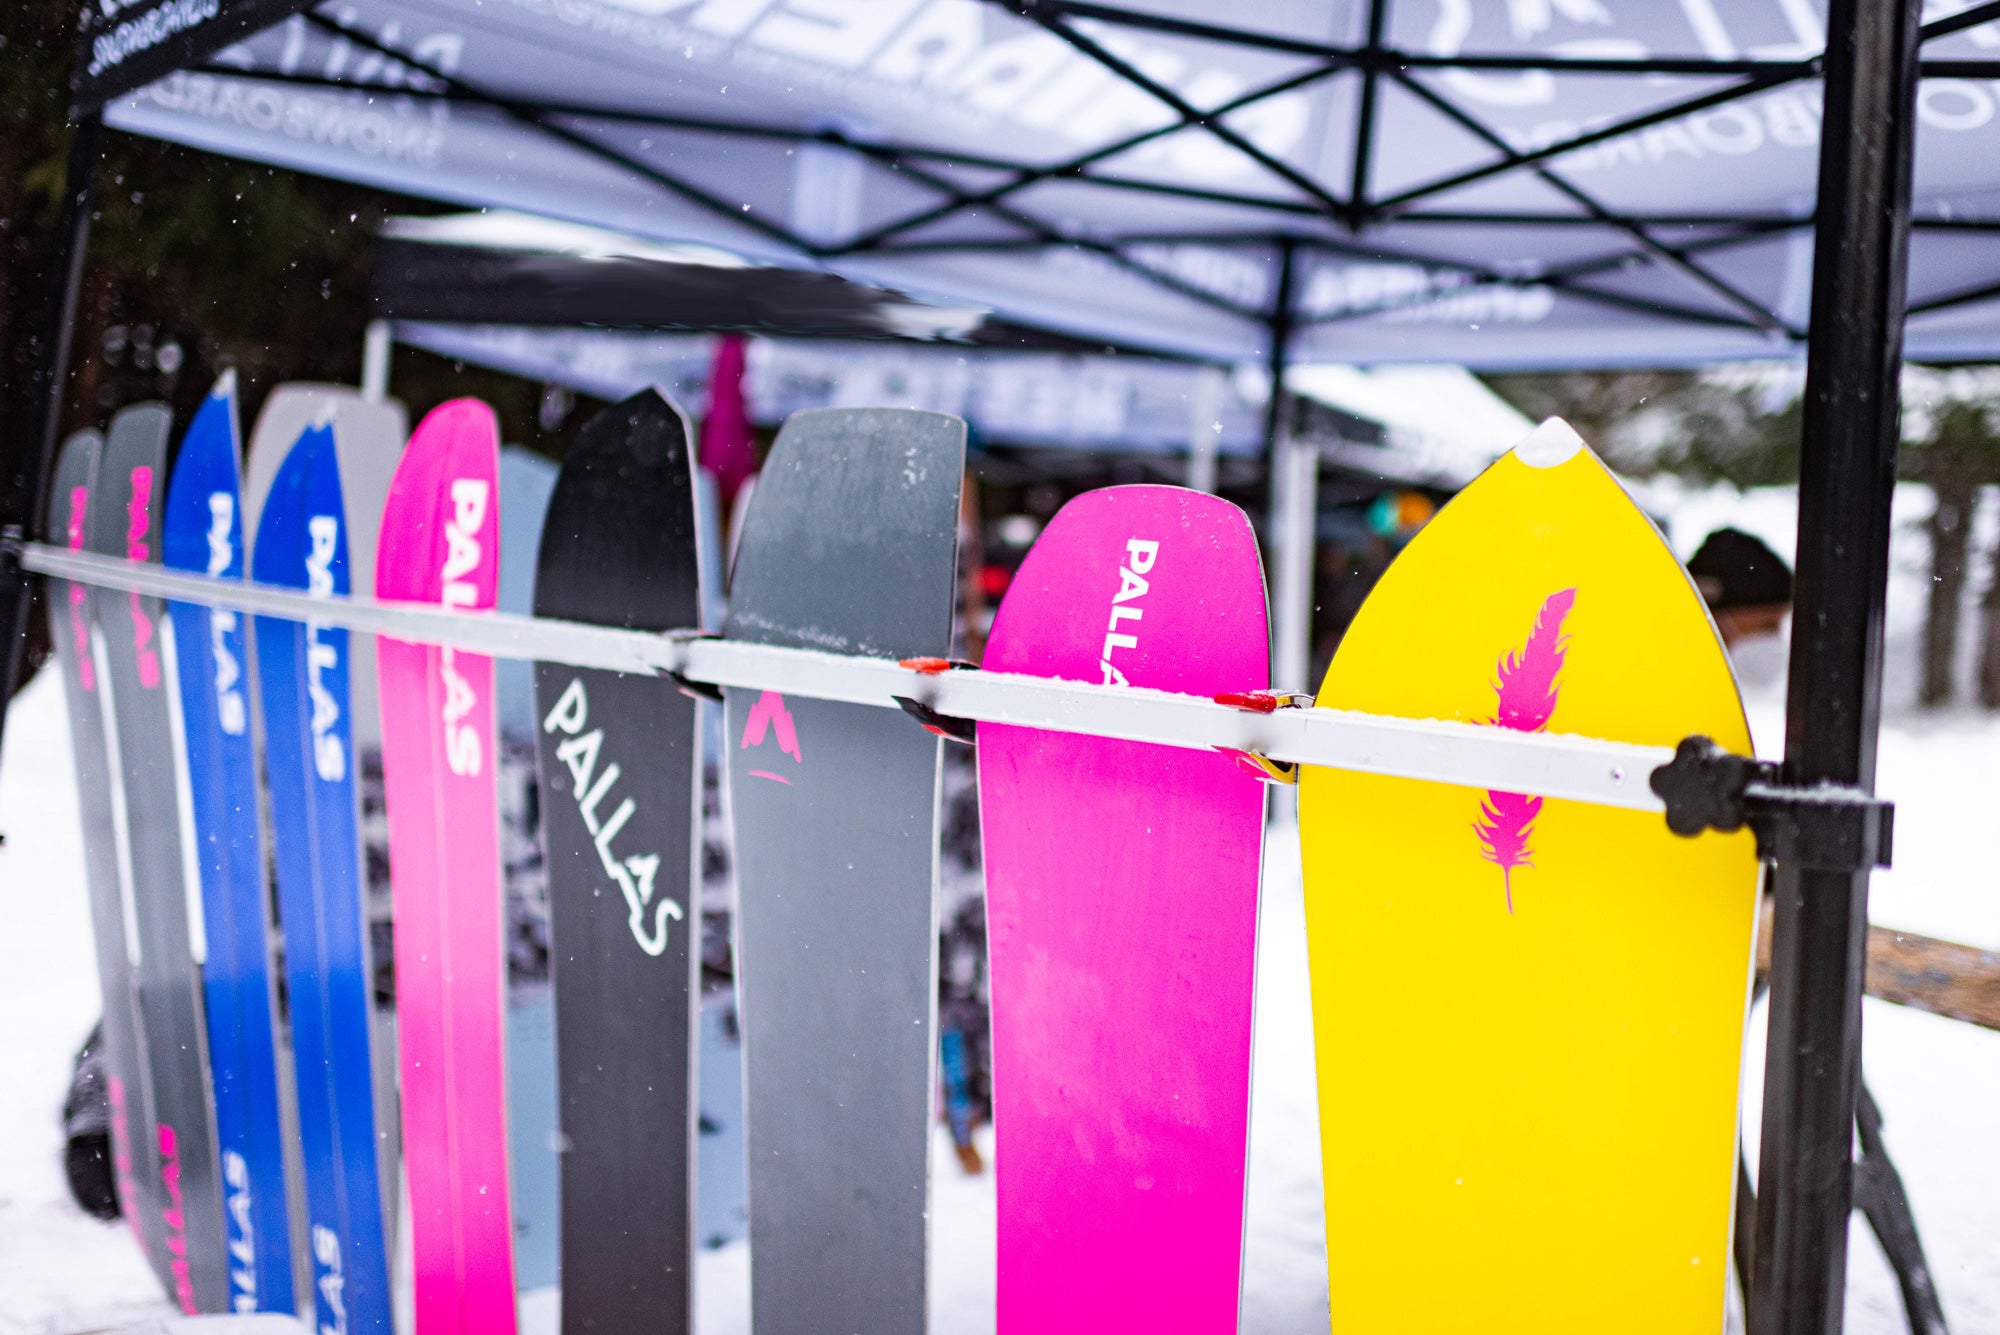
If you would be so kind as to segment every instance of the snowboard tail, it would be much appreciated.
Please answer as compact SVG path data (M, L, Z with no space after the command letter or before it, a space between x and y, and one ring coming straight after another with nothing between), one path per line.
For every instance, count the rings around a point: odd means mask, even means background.
M252 730L249 649L243 619L236 611L174 602L169 607L207 952L203 973L228 1245L229 1311L294 1311L289 1206L280 1108L268 904L259 809L257 755ZM165 565L233 580L245 577L234 375L226 373L187 429L167 494L161 532Z
M365 592L375 588L374 566L384 497L409 435L405 411L396 400L367 400L351 385L288 383L274 386L265 397L253 430L243 478L244 529L256 533L267 493L293 447L309 428L331 426L343 506L349 588ZM350 707L346 720L352 734L363 847L364 928L367 934L367 963L375 982L371 1035L380 1199L395 1203L400 1191L400 1152L391 953L391 900L382 789L380 721L373 634L349 631L345 653ZM299 1248L298 1285L309 1286L310 1249ZM301 1195L295 1196L294 1229L302 1238L308 1229ZM388 1246L395 1249L396 1210L388 1209ZM304 1171L296 1158L297 1130L292 1125L292 1171L296 1177ZM286 1088L297 1083L287 1068Z
M941 743L898 712L729 688L725 737L736 826L740 1010L744 1030L753 1324L760 1335L807 1329L908 1335L926 1329L930 1117L934 1105L937 1007L936 828ZM781 430L748 509L738 550L726 633L732 639L897 658L949 654L965 426L956 418L907 410L873 409L798 413Z
M503 909L498 849L492 661L483 655L383 638L377 645L392 882L396 906L395 952L405 1160L410 1196L416 1318L420 1334L511 1335L516 1323L505 1109ZM375 592L382 599L490 610L496 598L497 430L490 408L459 399L432 411L413 435L384 505Z
M123 815L122 873L136 931L138 1001L154 1103L153 1140L136 1148L137 1172L155 1178L171 1298L185 1313L224 1311L228 1300L223 1201L210 1082L200 967L181 802L183 791L170 654L164 643L165 605L160 599L102 588L91 591L101 636L100 692L117 758L110 768L113 807ZM122 410L112 421L100 467L89 546L96 552L157 563L171 413L164 405L142 404Z
M978 745L992 996L998 1219L997 1329L1006 1332L1090 1332L1118 1328L1222 1332L1236 1329L1241 1273L1264 787L1221 754L980 723ZM1085 494L1063 507L1036 542L999 607L983 665L993 670L1211 695L1265 687L1269 677L1264 586L1255 535L1239 509L1215 497L1165 486L1123 486Z
M319 1327L386 1335L392 1330L386 1214L379 1184L370 1033L371 981L366 940L350 685L351 645L346 630L314 623L258 616L255 626L278 887L284 924L300 1137L303 1147L307 1233L313 1303ZM349 590L346 521L331 427L306 429L278 469L260 513L253 568L259 583L307 590L313 596L343 595Z
M128 934L124 890L124 834L112 795L115 748L104 709L92 590L80 583L50 582L51 636L65 685L84 838L85 871L103 1010L113 1176L123 1215L166 1292L174 1288L161 1213L164 1203L156 1175L139 1170L156 1142L151 1076L134 966L136 943ZM73 435L64 444L53 481L50 542L78 551L89 535L103 444L100 434L90 430Z
M1301 776L1301 834L1320 1090L1367 1093L1321 1099L1330 1288L1335 1328L1494 1332L1599 1329L1662 1333L1721 1328L1728 1269L1740 1064L1759 867L1750 833L1675 837L1653 813L1310 767ZM1468 486L1408 543L1343 637L1318 699L1321 706L1668 746L1697 732L1746 755L1751 743L1729 665L1689 574L1617 482L1562 422L1547 423ZM1402 962L1424 958L1427 986L1412 992Z
M550 883L563 1156L562 1323L567 1335L604 1330L691 1331L693 1319L694 1027L698 1019L699 913L694 836L700 818L696 704L668 680L544 664L536 669L542 809ZM583 427L555 485L538 562L534 609L538 615L645 630L694 627L700 619L691 452L685 419L666 399L649 390L607 410Z

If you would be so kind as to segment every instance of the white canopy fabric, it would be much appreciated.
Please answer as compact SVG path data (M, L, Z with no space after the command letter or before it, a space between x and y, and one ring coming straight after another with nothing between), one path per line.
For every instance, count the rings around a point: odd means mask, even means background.
M1192 433L1206 427L1220 456L1249 456L1262 452L1262 385L1221 378L1205 398L1200 386L1203 368L1147 360L886 343L754 338L749 347L746 386L752 418L773 425L796 412L827 407L892 404L948 412L964 417L984 439L993 443L1106 452L1184 453ZM1286 379L1289 390L1378 427L1379 444L1315 439L1323 463L1387 479L1456 489L1525 436L1535 425L1462 368L1439 365L1376 368L1315 365L1295 367ZM395 340L445 356L614 400L656 384L691 406L705 402L715 339L708 335L397 321Z
M107 107L109 123L129 130L461 204L515 208L790 265L807 264L1066 332L1229 360L1265 358L1282 332L1292 360L1372 364L1441 360L1484 368L1679 364L1796 354L1806 325L1819 123L1818 0L1271 0L1232 7L1178 0L332 0ZM1908 352L1929 360L2000 355L2000 4L1932 0L1922 86Z

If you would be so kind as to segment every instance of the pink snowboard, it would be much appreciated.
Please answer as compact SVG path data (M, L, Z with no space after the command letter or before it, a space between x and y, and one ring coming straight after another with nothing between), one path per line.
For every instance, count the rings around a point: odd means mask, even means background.
M395 940L404 1154L409 1184L417 1335L511 1335L516 1324L503 1065L504 958L491 660L484 656L382 637L378 648ZM419 425L395 474L382 517L376 585L379 598L481 609L494 607L497 583L497 426L490 408L463 398L438 407Z
M1257 911L1264 802L1262 785L1220 754L980 723L978 735L992 998L998 1213L998 1326L1003 1335L1114 1331L1226 1332L1237 1326L1243 1228ZM988 669L1208 695L1268 685L1267 624L1260 556L1248 521L1234 505L1204 494L1160 485L1096 490L1067 504L1038 540L1000 606L983 664Z

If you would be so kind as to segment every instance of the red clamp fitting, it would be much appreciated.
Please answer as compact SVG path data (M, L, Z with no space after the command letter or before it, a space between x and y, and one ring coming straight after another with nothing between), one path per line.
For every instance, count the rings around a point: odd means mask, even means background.
M1247 712L1268 715L1283 709L1309 707L1313 704L1313 696L1301 692L1264 690L1219 692L1211 697L1215 703ZM1297 784L1299 767L1294 763L1277 761L1255 753L1233 748L1216 748L1232 759L1240 769L1263 782L1280 785Z
M1314 702L1314 697L1303 692L1264 690L1220 692L1211 697L1215 703L1253 713L1270 714L1282 708L1297 708L1310 707Z
M957 669L974 669L977 665L966 661L939 657L923 656L901 659L898 666L927 675L936 675Z

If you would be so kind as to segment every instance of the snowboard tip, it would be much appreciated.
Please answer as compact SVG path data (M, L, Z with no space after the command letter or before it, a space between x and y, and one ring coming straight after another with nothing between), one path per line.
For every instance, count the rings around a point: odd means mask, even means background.
M484 400L470 396L463 396L440 403L427 417L442 420L465 420L481 423L491 420L497 422L497 417L494 411Z
M1544 469L1558 467L1587 447L1580 435L1565 421L1558 417L1548 417L1513 448L1512 453L1523 463L1531 467Z
M238 385L237 369L233 366L225 368L217 378L208 397L213 400L233 399L237 395Z

